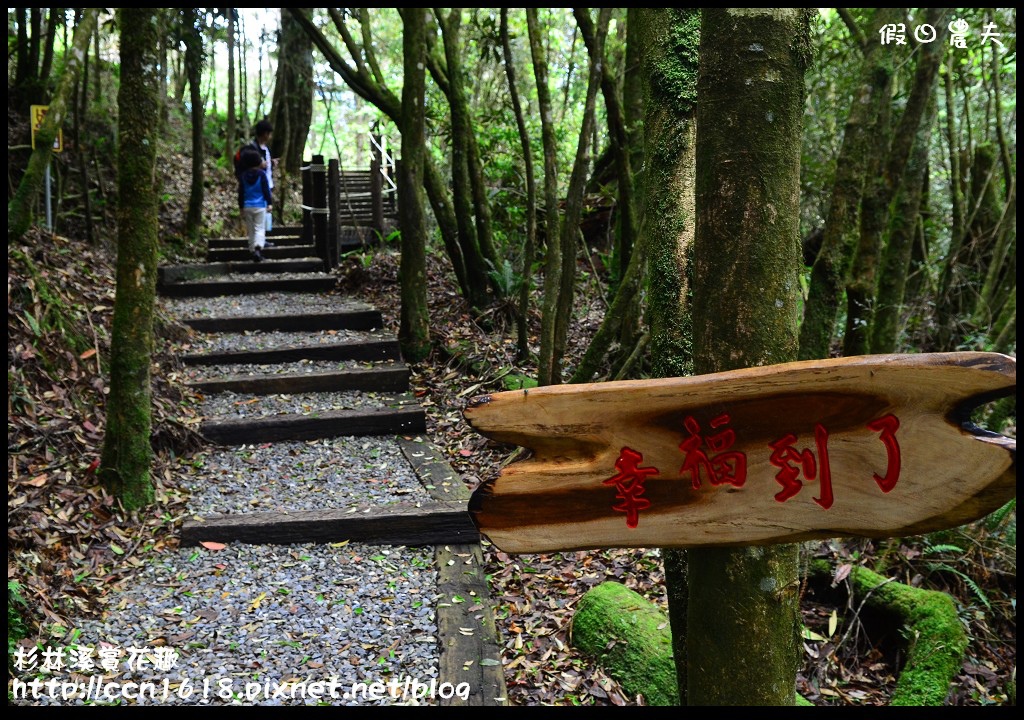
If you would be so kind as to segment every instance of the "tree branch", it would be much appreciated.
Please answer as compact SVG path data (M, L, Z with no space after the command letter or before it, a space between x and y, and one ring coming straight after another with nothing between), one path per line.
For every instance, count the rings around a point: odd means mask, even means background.
M853 39L857 44L859 49L863 52L866 46L868 41L863 31L859 26L847 8L837 8L837 12L849 31Z

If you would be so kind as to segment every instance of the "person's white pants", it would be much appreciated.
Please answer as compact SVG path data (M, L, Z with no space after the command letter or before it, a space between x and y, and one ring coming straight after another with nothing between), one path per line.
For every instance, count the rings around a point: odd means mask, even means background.
M247 232L250 252L264 248L266 235L265 222L266 207L244 207L242 213Z

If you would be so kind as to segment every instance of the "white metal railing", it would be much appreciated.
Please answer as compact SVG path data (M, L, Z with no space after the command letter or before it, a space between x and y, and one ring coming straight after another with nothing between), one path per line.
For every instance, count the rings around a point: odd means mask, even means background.
M369 134L371 145L379 151L381 159L380 172L382 176L390 187L385 192L398 189L394 179L395 169L395 161L393 156L389 153L387 148L388 144L386 136L380 136L379 144L376 137L372 132Z

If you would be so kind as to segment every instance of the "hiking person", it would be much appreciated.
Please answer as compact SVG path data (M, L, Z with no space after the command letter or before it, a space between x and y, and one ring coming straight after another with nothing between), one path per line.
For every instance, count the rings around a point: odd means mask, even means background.
M246 146L239 152L239 162L240 172L238 182L238 199L240 212L246 227L249 249L255 262L263 261L263 250L266 246L266 229L265 218L272 204L272 195L267 176L262 167L263 161L258 151L250 146Z

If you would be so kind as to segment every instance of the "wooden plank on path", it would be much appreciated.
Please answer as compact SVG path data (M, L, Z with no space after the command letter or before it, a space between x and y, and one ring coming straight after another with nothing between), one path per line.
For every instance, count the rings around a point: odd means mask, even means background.
M402 365L387 367L308 373L249 375L228 376L201 380L188 383L189 387L204 393L234 392L260 395L314 392L349 391L406 392L410 375L409 367Z
M371 330L382 327L383 321L380 311L368 308L331 313L312 313L239 317L186 318L181 321L199 332L303 331L340 330Z
M338 361L353 360L361 361L400 360L400 349L397 341L394 337L368 340L284 347L266 350L247 350L186 354L181 356L182 362L187 365L271 364L309 360Z
M457 696L439 701L442 706L503 706L507 704L507 692L502 665L502 643L495 623L484 561L480 544L450 544L437 547L434 563L438 569L437 588L437 618L440 655L438 677L441 682L467 682L471 693L466 701Z
M278 260L287 259L318 258L315 246L303 244L265 248L262 252L264 258ZM247 261L252 259L252 255L248 248L238 248L212 249L207 250L207 260L211 262L238 261Z
M692 377L559 386L499 393L475 400L464 414L473 427L486 436L532 449L532 457L509 465L475 491L469 506L480 530L505 552L534 552L607 547L678 547L758 545L842 536L889 537L923 533L974 521L1015 498L1015 440L987 433L969 424L973 407L1015 392L1015 359L998 353L968 353L868 356L793 363Z
M252 544L279 544L350 541L377 544L416 546L477 541L479 537L463 503L403 503L391 505L359 507L354 510L332 510L269 512L205 516L202 521L190 520L182 525L181 542L182 546L194 546L202 542L238 542Z
M291 273L318 272L322 267L322 263L315 258L296 260L271 260L257 263L252 261L240 262L222 262L189 264L162 266L158 268L158 286L235 273Z
M275 292L297 292L314 293L327 292L334 289L337 282L335 278L328 276L319 277L261 279L253 280L232 280L197 282L184 282L167 285L158 288L160 294L169 297L207 297Z
M493 606L480 544L438 545L435 554L435 565L438 569L437 589L438 593L437 616L440 657L438 677L442 681L468 682L471 693L466 701L457 696L441 700L441 705L502 706L507 703L507 693L501 661L501 641L494 621ZM420 481L435 500L465 502L470 494L462 480L433 444L422 437L399 436L398 441L403 453L411 464Z
M425 432L425 415L423 409L413 404L396 407L383 407L367 409L314 412L308 415L288 414L261 416L202 422L200 433L211 441L224 445L315 439L348 435L374 435Z

